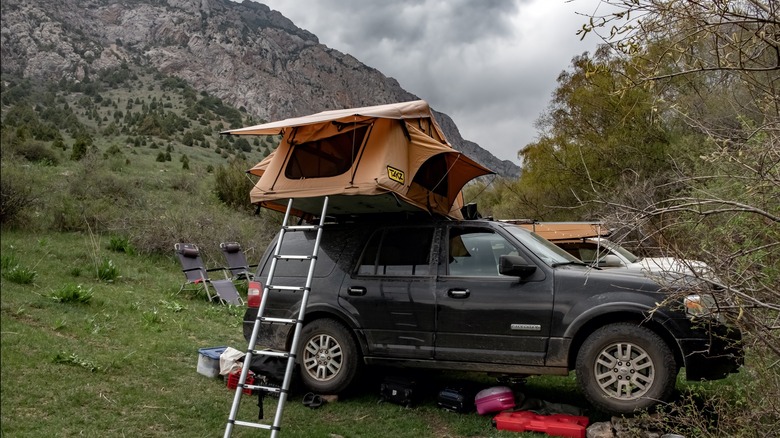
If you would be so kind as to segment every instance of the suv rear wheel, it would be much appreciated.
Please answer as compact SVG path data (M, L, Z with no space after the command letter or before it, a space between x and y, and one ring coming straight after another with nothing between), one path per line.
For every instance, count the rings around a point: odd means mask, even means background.
M667 345L657 334L646 328L627 323L608 325L600 328L590 335L583 344L577 357L576 371L579 384L588 400L595 406L605 411L624 414L650 407L659 401L668 400L675 386L677 367L673 354Z
M301 374L304 385L312 391L319 393L331 394L338 393L346 389L354 379L357 373L359 365L358 350L350 331L343 325L331 319L318 319L306 325L301 332L301 346L298 353L301 364Z

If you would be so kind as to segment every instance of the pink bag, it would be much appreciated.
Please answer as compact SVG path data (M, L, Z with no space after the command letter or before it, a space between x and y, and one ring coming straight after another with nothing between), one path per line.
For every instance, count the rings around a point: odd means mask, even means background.
M496 386L480 391L475 398L475 403L477 411L480 415L493 412L501 411L514 408L515 404L514 395L510 387L503 386Z

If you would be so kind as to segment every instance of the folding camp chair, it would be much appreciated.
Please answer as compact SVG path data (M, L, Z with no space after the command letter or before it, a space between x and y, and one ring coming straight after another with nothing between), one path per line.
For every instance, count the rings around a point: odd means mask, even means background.
M250 270L251 267L257 267L257 265L249 265L245 255L239 243L235 242L220 243L220 248L221 248L227 263L227 269L231 275L231 279L235 281L245 281L253 279L253 274Z
M177 243L175 249L182 266L182 270L186 278L186 282L181 286L179 293L184 290L205 291L209 301L213 301L217 296L221 302L234 305L243 305L243 300L239 294L233 282L229 279L223 279L213 280L209 278L209 272L221 271L225 273L225 268L220 268L206 269L200 254L199 248L195 244ZM212 295L210 288L214 289L215 295Z

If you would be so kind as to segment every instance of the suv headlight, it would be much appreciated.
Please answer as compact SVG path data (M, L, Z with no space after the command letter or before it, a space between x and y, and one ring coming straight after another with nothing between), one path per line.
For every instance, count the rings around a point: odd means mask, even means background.
M717 301L713 295L709 294L691 294L684 298L684 306L689 317L694 318L702 318L707 317L715 319L722 322L723 318L719 311Z

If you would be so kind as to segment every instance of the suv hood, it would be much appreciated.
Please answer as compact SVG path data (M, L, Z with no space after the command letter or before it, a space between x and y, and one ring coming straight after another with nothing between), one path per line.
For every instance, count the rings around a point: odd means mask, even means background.
M680 275L691 275L711 280L717 280L711 268L705 263L701 261L682 259L671 257L650 257L642 258L634 263L627 265L627 269L637 270L651 274L668 273Z

